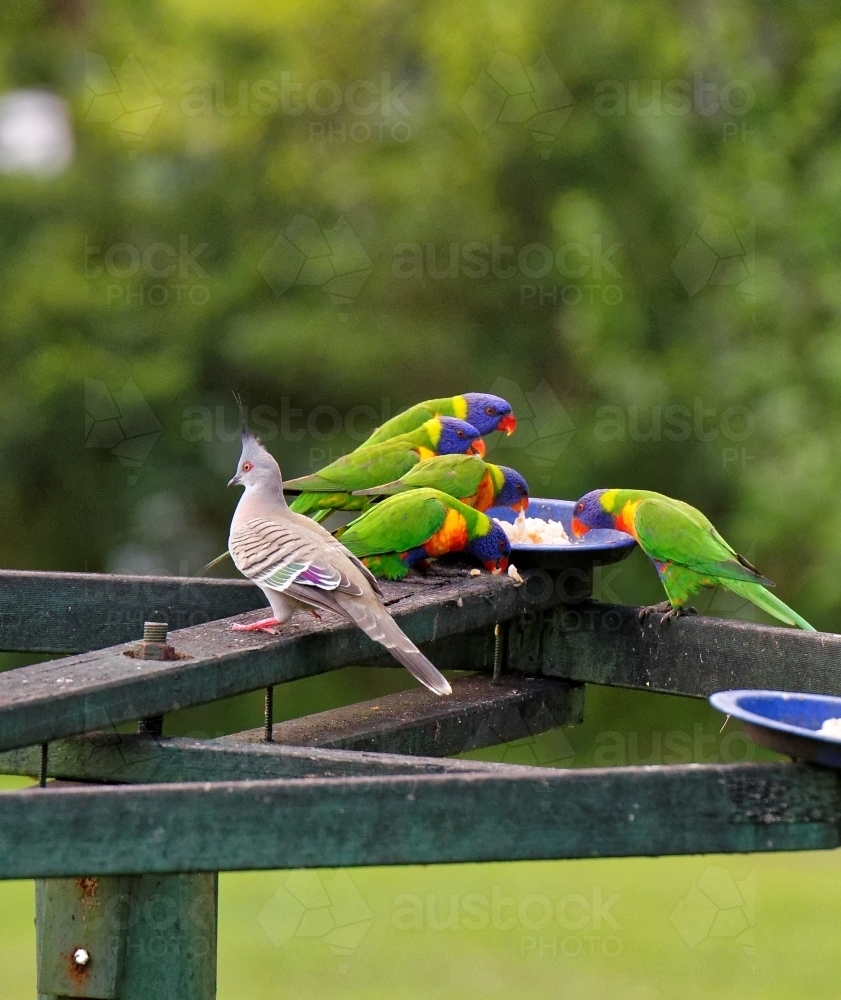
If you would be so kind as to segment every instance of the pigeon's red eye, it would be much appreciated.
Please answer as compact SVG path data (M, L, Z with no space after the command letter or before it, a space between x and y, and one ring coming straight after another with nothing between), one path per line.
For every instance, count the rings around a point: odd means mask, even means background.
M246 473L251 471L253 468L253 464L249 461L245 461L242 466L242 472Z

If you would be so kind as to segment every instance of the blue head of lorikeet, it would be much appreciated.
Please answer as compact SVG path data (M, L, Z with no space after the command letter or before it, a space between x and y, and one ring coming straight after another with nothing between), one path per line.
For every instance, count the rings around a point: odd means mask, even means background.
M466 408L463 418L475 427L481 435L486 435L495 430L503 431L510 435L516 429L516 419L512 411L511 405L501 397L490 394L469 392L463 394L461 398L466 403Z
M485 445L477 428L466 421L451 417L442 416L437 418L440 424L440 429L436 446L437 453L441 455L458 454L476 454L482 457L485 453Z
M603 502L604 495L610 491L606 489L597 489L588 493L577 502L573 510L572 525L573 534L577 537L581 537L588 531L592 529L613 529L617 527L615 513L606 508Z
M489 529L486 534L475 537L466 547L466 551L481 561L490 572L495 573L504 572L508 567L511 546L506 534L494 520L490 519Z
M516 511L526 511L529 501L529 491L527 482L523 476L515 470L504 466L498 466L504 477L503 484L493 501L495 506L504 506L509 507Z

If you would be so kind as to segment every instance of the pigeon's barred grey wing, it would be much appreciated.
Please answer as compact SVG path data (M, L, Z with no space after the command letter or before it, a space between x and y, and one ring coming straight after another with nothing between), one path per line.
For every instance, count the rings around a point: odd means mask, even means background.
M316 544L301 536L289 526L253 517L233 531L230 541L231 553L240 571L255 582L276 591L284 592L294 583L326 590L340 589L352 595L361 596L362 590L350 581L337 567L331 565L327 556Z

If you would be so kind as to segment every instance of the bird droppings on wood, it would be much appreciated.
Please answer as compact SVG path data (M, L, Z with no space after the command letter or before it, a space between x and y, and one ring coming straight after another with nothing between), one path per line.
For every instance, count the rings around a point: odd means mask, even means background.
M71 950L68 959L67 970L69 979L80 992L90 979L92 964L91 957L87 949L80 947L76 947Z

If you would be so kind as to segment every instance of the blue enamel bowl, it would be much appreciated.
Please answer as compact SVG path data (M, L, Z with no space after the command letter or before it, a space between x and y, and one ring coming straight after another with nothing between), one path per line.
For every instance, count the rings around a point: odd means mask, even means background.
M841 717L841 697L762 690L731 690L714 693L709 700L715 708L740 720L754 742L780 753L834 767L841 767L841 737L817 732L826 720Z
M571 524L575 501L540 498L531 498L525 517L561 521L572 542L570 546L552 546L516 543L512 545L511 561L520 569L540 568L553 571L575 569L590 572L595 565L613 563L625 558L636 545L635 540L625 533L608 529L593 529L580 539L574 539ZM506 507L496 507L486 511L489 516L501 521L512 523L517 519L517 513Z

